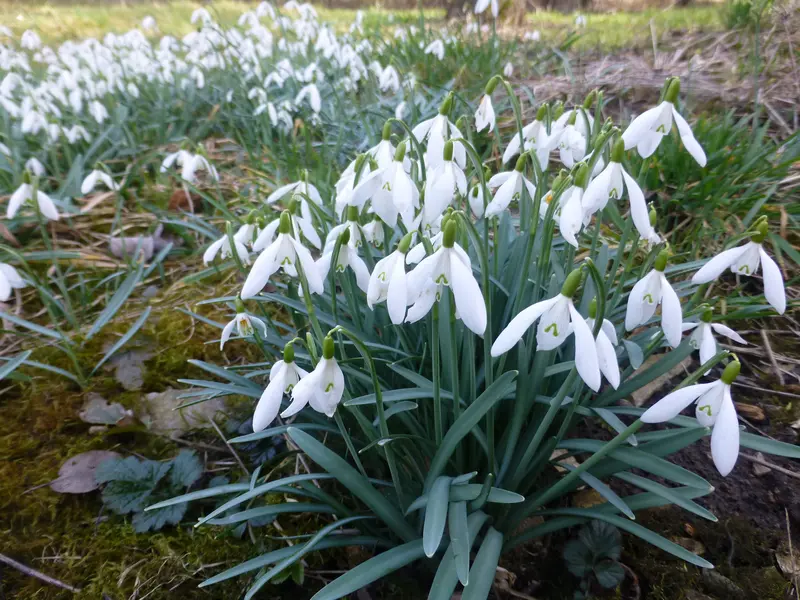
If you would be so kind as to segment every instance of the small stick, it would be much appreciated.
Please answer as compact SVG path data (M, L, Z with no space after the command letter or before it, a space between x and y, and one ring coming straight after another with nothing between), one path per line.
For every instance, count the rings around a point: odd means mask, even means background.
M210 422L233 456L239 465L248 476L250 476L250 472L244 464L235 450L228 442L226 438L221 430L212 417L208 417Z
M67 584L24 565L0 553L0 562L4 563L27 575L34 577L44 582L69 591L75 593L79 593L82 589L73 587Z
M755 463L769 468L779 472L796 479L800 479L800 474L789 470L779 466L773 463L760 459L755 456L740 453L741 457Z
M762 330L761 335L768 357L778 379L780 385L785 385L785 381L782 373L778 365L773 352L766 333Z

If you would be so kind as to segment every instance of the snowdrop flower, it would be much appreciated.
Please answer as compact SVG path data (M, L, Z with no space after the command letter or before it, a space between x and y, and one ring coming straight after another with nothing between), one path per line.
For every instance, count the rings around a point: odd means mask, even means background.
M700 364L704 364L716 355L718 348L717 343L714 337L715 332L743 345L749 344L739 334L730 328L720 323L712 323L712 311L708 309L701 314L699 322L687 322L683 323L682 328L683 332L694 330L690 337L690 341L693 347L699 350Z
M496 19L499 13L499 4L498 0L477 0L474 10L475 14L479 14L483 13L486 9L490 7L493 18Z
M332 228L329 232L326 237L323 253L330 251L336 243L340 236L345 230L349 230L349 239L348 243L356 249L360 248L366 240L362 227L359 221L359 209L353 205L347 208L346 220L342 223Z
M391 134L391 123L387 121L384 125L382 133L382 138L380 142L368 150L367 154L375 160L379 169L383 169L389 166L394 159L397 150L391 142L390 138ZM403 166L406 172L410 172L411 162L406 155L403 159Z
M154 32L158 29L156 21L154 17L148 15L143 18L141 23L142 29L148 32Z
M537 42L541 40L541 34L539 30L533 30L535 31L525 33L523 39L526 41L535 41Z
M400 87L400 81L398 72L391 64L384 69L382 71L379 77L379 87L382 92L386 92L391 91L396 93Z
M370 274L366 265L357 252L356 248L353 244L353 237L351 237L351 229L348 227L341 231L338 237L339 245L339 249L335 271L342 274L349 266L355 275L357 284L360 289L366 293L368 291ZM316 268L322 281L328 276L333 258L333 254L337 245L335 241L317 261Z
M14 267L8 264L0 262L0 302L4 302L10 299L12 291L12 289L20 289L26 286L25 282Z
M574 306L572 298L576 292L581 280L581 269L575 269L566 279L560 294L530 306L514 317L496 339L491 349L492 356L497 357L507 352L516 345L529 328L539 319L536 341L538 350L552 350L561 346L571 334L575 333L575 365L580 376L591 389L598 391L601 384L600 370L595 340L588 324Z
M497 190L493 199L489 203L486 208L485 217L489 217L502 214L509 206L512 201L520 202L523 186L527 191L531 199L535 198L536 190L534 184L527 179L523 174L526 158L525 154L518 159L514 170L507 172L502 172L495 175L489 180L488 184L489 188L496 188Z
M472 214L476 217L482 217L486 209L486 205L484 199L484 193L483 186L479 184L475 184L469 191L467 195L468 201Z
M431 168L442 162L445 143L452 138L463 138L464 136L454 124L450 122L447 116L451 110L453 99L449 94L440 107L439 112L436 116L420 123L412 129L412 135L421 143L427 139L427 151L425 155L425 164ZM459 143L454 148L454 155L456 163L463 169L466 164L466 151L463 145Z
M485 302L479 286L472 273L471 265L467 253L455 241L457 230L456 218L449 218L444 228L442 246L431 255L422 260L408 276L407 285L409 303L415 305L409 311L406 320L410 323L420 319L428 312L441 292L442 285L451 287L455 304L456 316L464 322L465 326L478 335L483 335L487 325L487 316Z
M401 101L395 109L395 118L398 120L403 120L406 111L407 105L406 101Z
M615 347L618 343L616 331L612 323L608 319L603 319L600 329L595 339L595 344L600 372L616 390L620 383L620 372ZM586 319L586 323L590 330L594 331L596 320L596 308L597 304L596 299L593 299L589 306L589 318Z
M310 83L302 88L298 93L295 99L295 104L300 105L307 98L310 105L314 113L319 113L321 109L321 99L319 91L315 83Z
M622 135L626 150L636 147L640 155L644 158L649 157L657 148L663 137L670 132L674 118L681 139L687 150L700 166L704 167L707 161L705 153L695 138L690 127L686 121L677 111L674 105L680 90L680 82L679 78L673 78L668 86L664 101L656 107L648 110L635 118Z
M346 207L350 205L357 206L360 210L367 199L366 195L357 202L353 202L353 193L358 182L362 181L372 172L368 153L360 155L348 164L335 185L336 194L335 201L335 212L341 218ZM360 177L357 182L356 177Z
M254 328L258 329L259 336L263 339L266 338L267 331L266 326L261 319L247 314L243 302L238 296L235 301L237 314L223 329L220 341L220 351L222 351L225 343L229 340L235 326L239 337L245 337L252 336L254 332Z
M479 132L487 128L490 132L494 129L496 122L495 112L492 104L491 95L499 82L499 78L495 76L487 83L484 95L481 100L478 108L475 114L476 126L476 130Z
M428 172L425 191L425 202L423 208L423 222L430 223L437 219L452 202L457 192L465 196L467 189L467 182L463 171L453 159L454 151L454 143L448 140L444 146L443 155L443 160Z
M182 166L185 160L189 157L191 157L191 153L185 150L181 149L176 152L168 154L163 160L159 172L164 173L172 167L173 165Z
M562 237L577 249L579 245L576 237L584 226L588 225L593 213L585 203L585 190L588 180L588 166L583 162L577 169L574 180L575 184L565 191L559 201L559 227Z
M578 14L575 18L575 25L578 27L585 28L587 23L586 17L584 15Z
M258 256L251 269L242 288L241 297L247 299L254 297L262 290L271 276L280 269L293 278L299 275L297 265L301 267L310 292L320 294L323 290L323 281L311 256L310 252L297 240L292 235L292 225L289 211L284 211L281 216L276 239Z
M108 189L112 191L118 191L119 187L108 174L101 170L95 169L83 180L81 187L81 193L85 195L94 190L98 182L101 182Z
M399 216L407 226L413 221L414 209L420 207L419 191L407 172L405 165L405 143L401 142L395 152L393 161L385 168L372 172L359 183L353 191L350 203L357 206L363 205L366 200L370 199L373 212L391 227L395 227ZM428 182L434 176L432 171L428 176Z
M513 72L514 68L512 63L510 62L509 62L504 66L503 73L506 78L510 78L513 74Z
M181 177L185 181L192 183L197 182L196 171L206 171L215 180L219 179L218 173L214 166L210 163L206 157L201 154L193 154L188 152L183 155Z
M275 362L270 371L269 382L258 402L253 417L253 428L254 432L262 431L270 425L278 415L284 394L289 394L298 382L308 375L307 371L297 366L294 360L294 352L292 344L288 343L284 348L283 359Z
M41 40L39 36L34 31L30 30L26 30L22 35L20 40L20 44L23 49L32 50L38 50L41 46Z
M376 248L379 249L383 248L385 237L383 222L377 215L374 219L362 227L362 233L365 241L371 244Z
M299 198L301 213L303 217L308 221L312 221L312 214L307 199L311 199L317 206L322 206L323 202L320 194L317 188L312 184L308 182L308 173L304 170L302 180L284 185L271 192L265 201L268 205L273 203L288 195L295 195Z
M547 132L547 128L544 122L547 112L547 106L543 105L538 110L535 120L531 123L523 127L522 133L524 142L522 151L533 151L536 155L542 170L546 170L549 160L549 155L554 146L558 143L558 135L549 136ZM503 163L507 163L516 155L520 153L521 141L518 132L511 139L503 155Z
M636 229L642 237L647 237L652 226L649 221L649 215L643 193L637 182L627 173L622 164L622 159L624 155L624 142L619 138L613 146L609 163L589 184L584 195L584 204L593 212L603 210L607 204L609 199L620 199L625 188L627 189L631 207L631 216Z
M558 142L557 146L562 164L569 169L586 157L586 147L587 141L585 135L576 127L577 111L573 111L567 123L558 135Z
M109 113L104 105L97 101L94 101L89 104L89 110L90 114L95 120L98 124L102 124L106 120L109 118Z
M704 284L717 279L728 268L737 275L753 276L761 264L763 276L764 293L768 302L780 315L786 311L786 300L783 277L780 269L773 259L764 251L763 244L768 232L766 221L762 220L756 227L757 233L751 236L751 241L738 247L723 251L706 263L692 278L692 283L699 284Z
M374 305L386 301L389 315L392 323L396 325L401 325L405 319L407 302L407 280L405 268L406 257L413 233L409 233L402 238L396 250L378 262L370 276L367 293L367 305L374 310Z
M668 258L668 251L662 250L657 257L653 269L639 281L635 284L629 295L625 320L625 327L628 332L648 322L655 312L658 305L662 305L661 327L668 342L671 346L676 347L681 343L682 310L679 298L667 280L664 274Z
M318 249L322 248L321 240L313 224L302 216L297 214L297 203L293 200L289 205L288 210L290 217L293 235L295 239L300 240L302 235L311 245ZM261 252L271 244L275 238L280 224L280 216L261 229L253 243L253 250L257 252Z
M23 182L11 196L8 205L6 215L7 219L12 219L17 213L22 205L28 201L35 201L39 212L46 218L50 220L59 220L59 214L53 202L48 195L37 189L35 190L34 185L30 183L30 175L27 170L23 178Z
M45 169L42 163L35 157L31 157L26 161L25 165L25 169L30 172L33 176L38 177L42 177L45 173Z
M220 238L212 243L206 250L203 255L203 261L205 265L211 263L219 253L222 260L233 255L229 237L227 233ZM233 236L233 240L235 250L241 262L247 265L250 265L249 253L243 242ZM226 227L230 228L229 223Z
M344 376L334 356L335 347L333 338L327 335L322 344L323 356L311 373L301 378L291 391L292 401L288 408L281 415L284 419L296 414L309 404L313 409L328 416L333 418L344 391Z
M695 414L700 425L713 428L711 439L711 451L714 464L721 475L726 476L732 471L738 458L740 433L737 414L731 395L731 385L740 372L741 366L737 359L727 365L719 380L711 383L691 385L671 393L657 402L640 417L644 423L660 423L668 421L678 416L680 412L693 403L697 404Z
M191 16L190 20L193 25L200 21L202 25L206 25L214 21L213 20L209 12L204 8L199 8L194 10Z
M445 52L444 44L442 40L433 40L424 50L424 54L432 54L437 57L440 61L443 60Z

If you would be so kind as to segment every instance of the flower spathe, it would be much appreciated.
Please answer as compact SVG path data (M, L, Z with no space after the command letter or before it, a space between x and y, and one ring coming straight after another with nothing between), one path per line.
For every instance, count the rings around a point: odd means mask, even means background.
M706 263L692 278L692 283L699 284L704 284L717 279L728 268L737 275L753 276L761 265L763 276L764 294L768 302L780 315L786 311L786 298L783 277L780 269L774 261L765 251L762 244L767 232L765 223L759 225L761 231L752 237L751 241L738 247L723 251Z
M5 302L11 297L12 290L24 288L26 284L15 268L9 264L0 262L0 301Z
M301 267L308 285L309 291L313 293L323 293L323 281L309 251L297 240L291 234L291 224L288 210L282 213L277 237L258 257L254 263L244 283L241 294L242 299L252 298L262 290L271 276L280 269L293 277L298 277L297 264Z
M253 416L253 432L259 432L271 425L279 413L284 394L289 394L301 379L307 376L308 372L297 366L293 359L294 355L291 345L287 343L287 349L284 350L284 356L283 360L276 361L270 371L269 381L256 406Z
M344 391L344 379L343 374L334 356L334 341L329 335L323 342L323 356L312 372L302 378L291 390L292 401L286 410L281 413L282 418L291 417L308 405L318 412L322 413L329 417L333 417L340 402Z
M671 346L676 347L681 343L682 311L679 298L663 273L667 260L667 252L663 251L658 255L653 269L635 284L629 295L625 320L625 327L628 332L648 322L655 312L658 305L662 305L661 327L668 342Z
M668 86L665 100L655 107L646 111L634 119L622 135L626 150L636 147L640 155L644 158L651 156L662 140L671 131L674 118L682 142L689 153L702 168L706 165L707 159L704 151L695 138L690 127L686 121L678 112L674 105L680 90L680 82L676 77Z
M451 217L445 226L442 246L432 254L423 259L408 276L407 282L408 294L408 304L412 306L406 320L412 322L422 318L432 306L440 291L440 286L450 286L453 292L456 314L470 330L479 335L483 334L487 325L487 316L485 302L479 286L473 275L469 258L465 251L455 242L456 226L455 217ZM413 305L419 304L415 309Z
M529 328L538 320L536 343L538 350L552 350L562 345L571 334L575 333L575 367L583 380L593 391L598 391L601 384L600 366L598 361L597 346L595 339L587 323L574 306L572 298L580 282L581 270L577 269L568 276L560 293L549 299L533 304L516 315L494 341L490 354L495 357L502 355L516 345Z
M727 365L720 379L716 382L692 385L671 393L654 404L640 417L644 423L659 423L671 420L687 407L696 402L696 418L701 425L713 428L711 439L711 450L713 462L721 475L726 476L732 471L738 458L740 433L737 414L731 395L731 384L740 371L739 361L733 361Z

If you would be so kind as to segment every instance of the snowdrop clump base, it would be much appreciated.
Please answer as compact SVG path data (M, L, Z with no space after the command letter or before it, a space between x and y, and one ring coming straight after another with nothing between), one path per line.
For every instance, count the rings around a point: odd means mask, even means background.
M786 309L782 277L763 247L767 221L762 218L742 236L752 240L707 261L680 262L655 229L655 209L647 206L642 181L627 172L634 146L646 161L669 136L673 118L690 155L704 165L705 152L676 108L681 84L668 78L661 104L622 130L603 116L603 92L592 92L582 106L543 105L531 125L523 126L516 101L511 104L518 128L501 139L491 95L511 86L498 75L490 81L474 115L457 112L454 95L446 98L435 116L414 125L390 118L379 142L353 158L329 196L304 175L268 198L244 239L228 228L228 248L249 244L258 257L241 261L243 284L236 295L208 301L229 303L237 313L222 335L227 340L234 326L270 355L284 354L272 367L266 387L251 378L213 368L227 383L205 382L209 396L223 388L256 398L253 433L229 441L234 444L284 435L320 469L272 480L255 473L250 482L191 493L155 506L223 495L228 499L201 519L197 525L234 523L322 505L332 521L307 541L273 551L214 576L203 585L258 571L247 598L310 551L352 545L373 547L377 555L334 580L314 596L315 600L340 598L415 561L423 561L432 576L429 600L447 600L460 584L465 600L486 599L502 554L531 539L594 519L610 523L694 565L711 569L711 563L634 522L634 511L672 503L710 520L716 517L693 500L713 491L704 479L664 458L710 434L713 461L722 476L732 472L741 445L796 458L797 448L740 431L730 387L742 367L736 355L717 346L713 333L746 343L735 331L715 320L712 282L727 268L749 277L763 264L765 295L779 313ZM647 409L620 402L691 355L697 347L701 360L691 375ZM582 486L594 487L606 503L589 508L564 508L558 499ZM581 439L579 419L596 419L616 433L611 439ZM641 491L621 498L605 480L630 483ZM281 306L287 320L259 319L267 305ZM259 499L274 491L295 499L281 504L260 504ZM332 478L353 496L342 500L327 491ZM499 154L513 168L493 174ZM666 423L667 429L639 432L645 423ZM696 419L678 415L694 402ZM629 473L633 467L665 482ZM506 144L506 153L490 153L496 144Z

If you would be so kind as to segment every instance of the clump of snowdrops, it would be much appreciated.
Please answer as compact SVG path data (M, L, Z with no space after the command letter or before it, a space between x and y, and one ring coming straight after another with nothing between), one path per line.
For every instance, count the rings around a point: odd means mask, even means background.
M696 566L713 568L706 560L634 522L635 511L672 503L711 521L717 518L694 500L713 491L704 479L664 458L710 434L712 461L723 476L733 471L741 445L785 456L798 456L797 448L741 431L730 391L742 365L736 355L720 348L714 336L747 343L715 315L714 281L727 269L745 277L761 272L766 300L779 314L786 310L782 274L764 246L767 224L763 217L712 259L682 263L663 240L641 184L651 156L662 143L680 143L702 167L707 157L678 108L680 80L667 79L660 104L638 116L624 129L604 118L602 92L592 92L582 106L541 105L533 122L523 126L518 105L512 101L517 127L505 141L502 160L478 152L484 135L500 136L491 97L501 88L513 99L513 89L499 76L490 79L473 119L448 95L435 116L412 127L397 118L386 121L381 140L346 166L331 197L324 197L306 174L274 191L237 231L232 228L206 251L205 262L232 255L244 282L231 296L207 301L229 304L236 314L222 332L221 347L236 333L275 357L266 379L263 362L232 371L206 364L205 369L226 381L192 380L194 398L234 392L255 398L253 433L231 440L232 445L282 435L310 460L307 472L276 478L257 469L250 481L190 493L155 506L213 497L225 498L197 524L227 525L289 513L315 512L330 515L317 534L219 573L203 586L258 570L247 598L311 551L353 545L375 548L375 556L328 584L313 599L337 599L418 560L431 572L430 600L448 599L460 583L465 600L486 599L503 553L537 537L592 520L608 522ZM620 402L697 351L700 359L690 375L647 409ZM606 502L590 508L565 508L560 499L582 485L595 489ZM595 421L614 435L584 438L583 419ZM641 491L621 498L608 483L621 480ZM627 172L633 151L645 160L637 175ZM267 308L279 307L286 318L274 320ZM647 422L666 425L639 432ZM694 403L694 417L679 415ZM350 492L343 498L331 485Z

